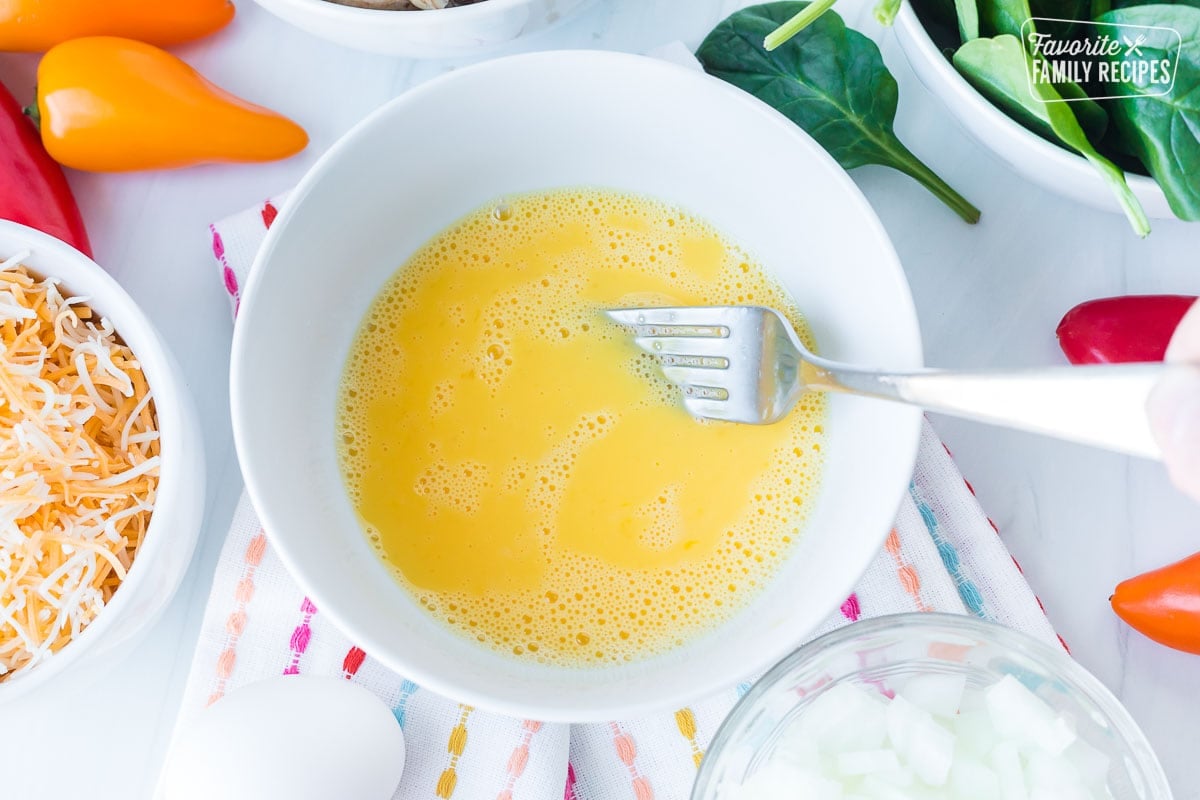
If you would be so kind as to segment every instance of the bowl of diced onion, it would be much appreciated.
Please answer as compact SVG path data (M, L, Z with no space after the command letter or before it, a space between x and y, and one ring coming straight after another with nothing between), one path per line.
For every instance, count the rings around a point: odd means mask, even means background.
M113 279L91 259L57 239L16 223L0 221L0 494L0 704L27 695L81 664L96 668L107 655L118 652L160 616L186 571L197 539L203 511L205 477L202 442L195 411L177 364L147 317Z
M718 731L698 774L691 800L1171 800L1171 789L1147 740L1119 701L1096 679L1061 649L999 625L963 615L905 614L858 622L812 641L775 666L742 698Z

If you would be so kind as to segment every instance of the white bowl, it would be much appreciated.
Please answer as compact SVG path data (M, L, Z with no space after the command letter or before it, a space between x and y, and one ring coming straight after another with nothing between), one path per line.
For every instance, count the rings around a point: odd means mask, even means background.
M156 503L146 535L126 578L107 605L76 639L41 663L0 682L0 704L31 694L70 668L97 665L103 657L121 648L156 621L173 595L190 562L202 520L205 492L205 473L202 440L194 406L176 362L149 320L113 278L87 256L49 235L12 222L0 221L0 262L26 249L32 254L22 262L40 276L59 278L68 293L85 297L92 308L107 318L140 362L155 402L161 439L161 467Z
M911 476L922 415L914 409L850 397L830 398L826 471L806 529L773 583L729 623L672 654L621 667L587 670L535 665L485 649L433 620L380 562L362 532L343 484L335 453L335 398L342 368L360 320L382 285L420 245L464 214L504 194L559 187L602 186L653 196L697 213L751 252L800 301L824 355L865 363L917 368L921 363L919 332L908 287L892 246L871 208L843 170L800 129L752 96L692 69L616 52L560 51L511 57L459 70L416 88L374 113L328 152L294 191L259 253L239 316L231 375L234 434L248 489L274 546L315 604L372 656L434 692L483 708L531 718L560 721L606 720L678 705L747 677L782 657L844 600L883 542ZM433 128L443 133L438 149L419 152L394 146ZM489 120L487 137L478 137L477 119Z
M263 7L282 19L314 35L357 50L415 58L453 58L479 55L514 40L543 30L593 0L487 0L471 5L435 10L401 11L357 8L322 0L255 0Z
M909 3L903 3L894 26L900 47L920 81L936 97L967 132L1025 178L1051 191L1098 209L1115 213L1123 213L1111 189L1082 156L1051 143L1020 125L984 97L962 77L932 40ZM1150 218L1175 219L1162 190L1152 178L1127 172L1126 181Z

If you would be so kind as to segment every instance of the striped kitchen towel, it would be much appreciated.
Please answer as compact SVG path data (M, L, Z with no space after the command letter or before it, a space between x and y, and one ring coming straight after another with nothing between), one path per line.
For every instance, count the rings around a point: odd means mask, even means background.
M594 799L681 800L687 797L698 766L719 724L748 686L746 682L678 709L642 718L581 725L550 724L486 713L441 697L388 670L335 628L294 582L274 552L247 499L242 498L221 554L180 717L185 718L241 685L278 674L340 676L369 688L390 705L406 734L409 758L397 797L406 800L588 800ZM1035 598L939 439L926 425L912 482L886 543L854 591L814 636L861 618L908 611L940 611L972 614L1018 628L1049 642L1057 641ZM279 210L282 197L211 226L212 249L235 313L254 253Z

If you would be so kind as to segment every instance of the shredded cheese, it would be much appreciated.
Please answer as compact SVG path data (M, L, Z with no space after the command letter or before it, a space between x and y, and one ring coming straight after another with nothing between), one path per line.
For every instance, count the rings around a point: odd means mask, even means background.
M63 647L96 617L124 579L144 537L154 507L159 471L159 437L153 400L138 361L107 320L96 316L82 297L63 297L54 278L37 279L20 262L27 253L0 262L0 517L0 681L31 668Z

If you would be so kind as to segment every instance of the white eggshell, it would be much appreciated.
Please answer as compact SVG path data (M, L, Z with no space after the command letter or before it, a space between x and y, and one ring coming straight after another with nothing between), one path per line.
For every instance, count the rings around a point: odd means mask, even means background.
M390 800L398 786L405 761L404 735L390 709L371 692L344 679L286 676L250 684L236 690L203 711L182 730L168 758L162 784L164 800L261 800L266 797L293 800L329 800L334 797L360 800Z

